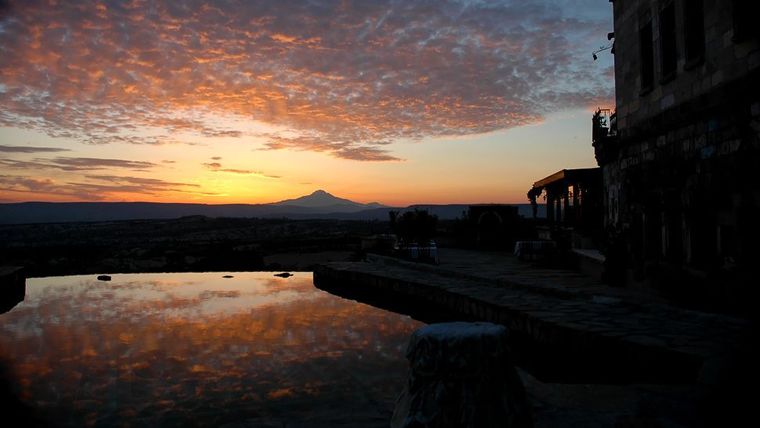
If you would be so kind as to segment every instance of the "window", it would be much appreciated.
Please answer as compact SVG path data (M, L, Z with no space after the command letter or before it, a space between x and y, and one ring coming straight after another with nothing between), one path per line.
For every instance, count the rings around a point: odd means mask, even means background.
M742 42L749 38L754 23L755 17L752 12L753 5L751 1L745 0L732 0L733 18L733 40L736 42Z
M675 9L674 4L671 0L661 11L659 17L660 42L661 82L667 81L673 78L676 74L677 58L676 38L675 17Z
M718 233L717 240L718 238L717 249L720 256L727 257L734 257L736 245L736 231L734 227L730 225L722 224L718 226Z
M641 75L641 90L642 94L647 92L652 89L654 81L653 47L652 34L652 23L650 18L639 30L640 59Z
M705 51L704 28L703 0L692 0L684 2L685 48L686 68L691 67L699 63L703 60Z

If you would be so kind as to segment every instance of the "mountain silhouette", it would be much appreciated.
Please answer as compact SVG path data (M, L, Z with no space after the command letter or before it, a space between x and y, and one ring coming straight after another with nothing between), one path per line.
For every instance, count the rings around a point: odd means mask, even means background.
M326 208L332 212L350 212L364 210L374 208L380 208L384 207L376 202L368 204L363 204L335 196L323 190L317 190L311 194L293 199L288 199L270 204L277 206L292 206L319 209L322 213Z
M184 216L201 215L211 217L250 217L271 218L276 217L299 218L340 218L346 216L352 217L364 211L373 210L372 218L376 215L387 220L387 212L383 213L378 211L390 208L378 203L364 204L337 197L323 190L317 190L311 194L297 198L266 204L227 204L217 205L177 203L121 202L42 202L0 203L0 224L46 223L80 221L111 221L118 220L178 218Z
M454 219L462 216L468 210L469 204L421 204L404 207L390 207L375 202L364 204L337 197L323 190L318 190L309 195L267 204L225 204L215 205L184 203L114 202L42 202L0 203L0 224L115 221L121 220L172 219L186 216L229 217L283 218L298 219L380 220L388 220L388 211L395 210L403 211L418 209L425 210L441 219ZM533 216L530 204L513 204L518 207L520 215L527 217ZM545 206L539 205L539 217L545 217Z

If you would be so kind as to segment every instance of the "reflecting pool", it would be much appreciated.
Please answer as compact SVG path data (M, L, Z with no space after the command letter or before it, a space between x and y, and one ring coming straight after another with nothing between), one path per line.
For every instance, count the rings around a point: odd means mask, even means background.
M93 275L28 279L25 300L0 317L0 362L5 390L19 398L30 419L65 426L387 426L395 399L406 381L405 349L410 333L422 324L410 318L331 295L312 286L312 273L297 273L291 278L278 278L269 273L234 272L232 278L223 278L224 273L117 274L108 282L97 281Z

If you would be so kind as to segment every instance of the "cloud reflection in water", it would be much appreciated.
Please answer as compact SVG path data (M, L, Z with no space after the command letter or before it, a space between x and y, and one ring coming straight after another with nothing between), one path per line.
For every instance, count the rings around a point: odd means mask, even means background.
M312 287L310 273L299 273L291 279L272 278L270 273L235 273L234 279L223 279L221 273L171 274L114 275L113 283L96 282L91 276L28 279L26 300L10 312L0 316L0 353L19 385L21 398L51 420L70 426L131 424L146 425L214 425L233 423L280 426L283 422L308 421L331 424L349 420L386 426L395 396L405 381L406 365L403 355L408 336L420 324L405 317L333 296Z

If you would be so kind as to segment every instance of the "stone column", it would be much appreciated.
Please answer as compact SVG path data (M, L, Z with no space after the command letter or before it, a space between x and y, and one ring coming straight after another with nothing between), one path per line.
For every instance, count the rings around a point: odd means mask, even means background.
M552 194L547 191L547 195L546 210L547 223L548 222L550 226L553 223L554 219L554 199Z
M456 322L429 325L418 330L412 335L407 352L410 368L407 386L398 399L391 423L391 428L432 428L455 427L469 428L510 427L532 427L532 417L521 380L512 363L507 345L507 331L505 327L489 323L475 323Z
M582 217L582 210L580 204L580 186L577 184L573 184L572 187L573 200L572 201L573 221L576 226L581 225L584 220Z

